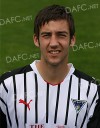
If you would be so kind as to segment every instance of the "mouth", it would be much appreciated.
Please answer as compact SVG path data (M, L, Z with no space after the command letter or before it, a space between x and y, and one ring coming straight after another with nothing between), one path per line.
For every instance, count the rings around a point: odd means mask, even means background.
M50 50L49 53L55 55L53 54L58 54L62 51L58 50Z

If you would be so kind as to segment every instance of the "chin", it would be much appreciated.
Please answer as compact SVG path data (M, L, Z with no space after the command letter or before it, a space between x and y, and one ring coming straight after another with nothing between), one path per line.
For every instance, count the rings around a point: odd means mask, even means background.
M57 66L62 63L59 61L48 61L48 64L52 66Z

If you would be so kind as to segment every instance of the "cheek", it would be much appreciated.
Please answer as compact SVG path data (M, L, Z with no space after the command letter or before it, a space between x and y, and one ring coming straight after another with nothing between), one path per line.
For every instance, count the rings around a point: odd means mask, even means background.
M63 48L66 49L68 49L70 45L70 44L69 40L68 43L66 40L63 44Z
M41 54L45 54L46 52L46 46L41 44L40 43L40 48Z
M49 44L48 41L45 40L41 40L40 43L40 48L42 51L43 53L43 49L45 52Z
M70 52L69 51L70 45L71 44L67 43L63 45L64 51L66 53Z
M62 42L60 43L66 47L67 45L68 47L71 41L69 37L67 37L65 38L59 39L59 42Z

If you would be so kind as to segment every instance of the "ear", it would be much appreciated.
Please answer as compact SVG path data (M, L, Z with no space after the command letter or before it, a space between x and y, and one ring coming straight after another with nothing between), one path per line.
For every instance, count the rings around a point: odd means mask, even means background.
M38 38L34 33L33 38L33 39L35 46L39 47L39 39Z
M73 47L75 45L76 39L75 35L73 35L73 37L71 39L70 46Z

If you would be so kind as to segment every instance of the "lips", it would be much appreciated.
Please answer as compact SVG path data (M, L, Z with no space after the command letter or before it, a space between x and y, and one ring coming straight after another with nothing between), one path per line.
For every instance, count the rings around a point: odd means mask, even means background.
M49 53L52 54L58 54L62 51L58 50L50 50Z

